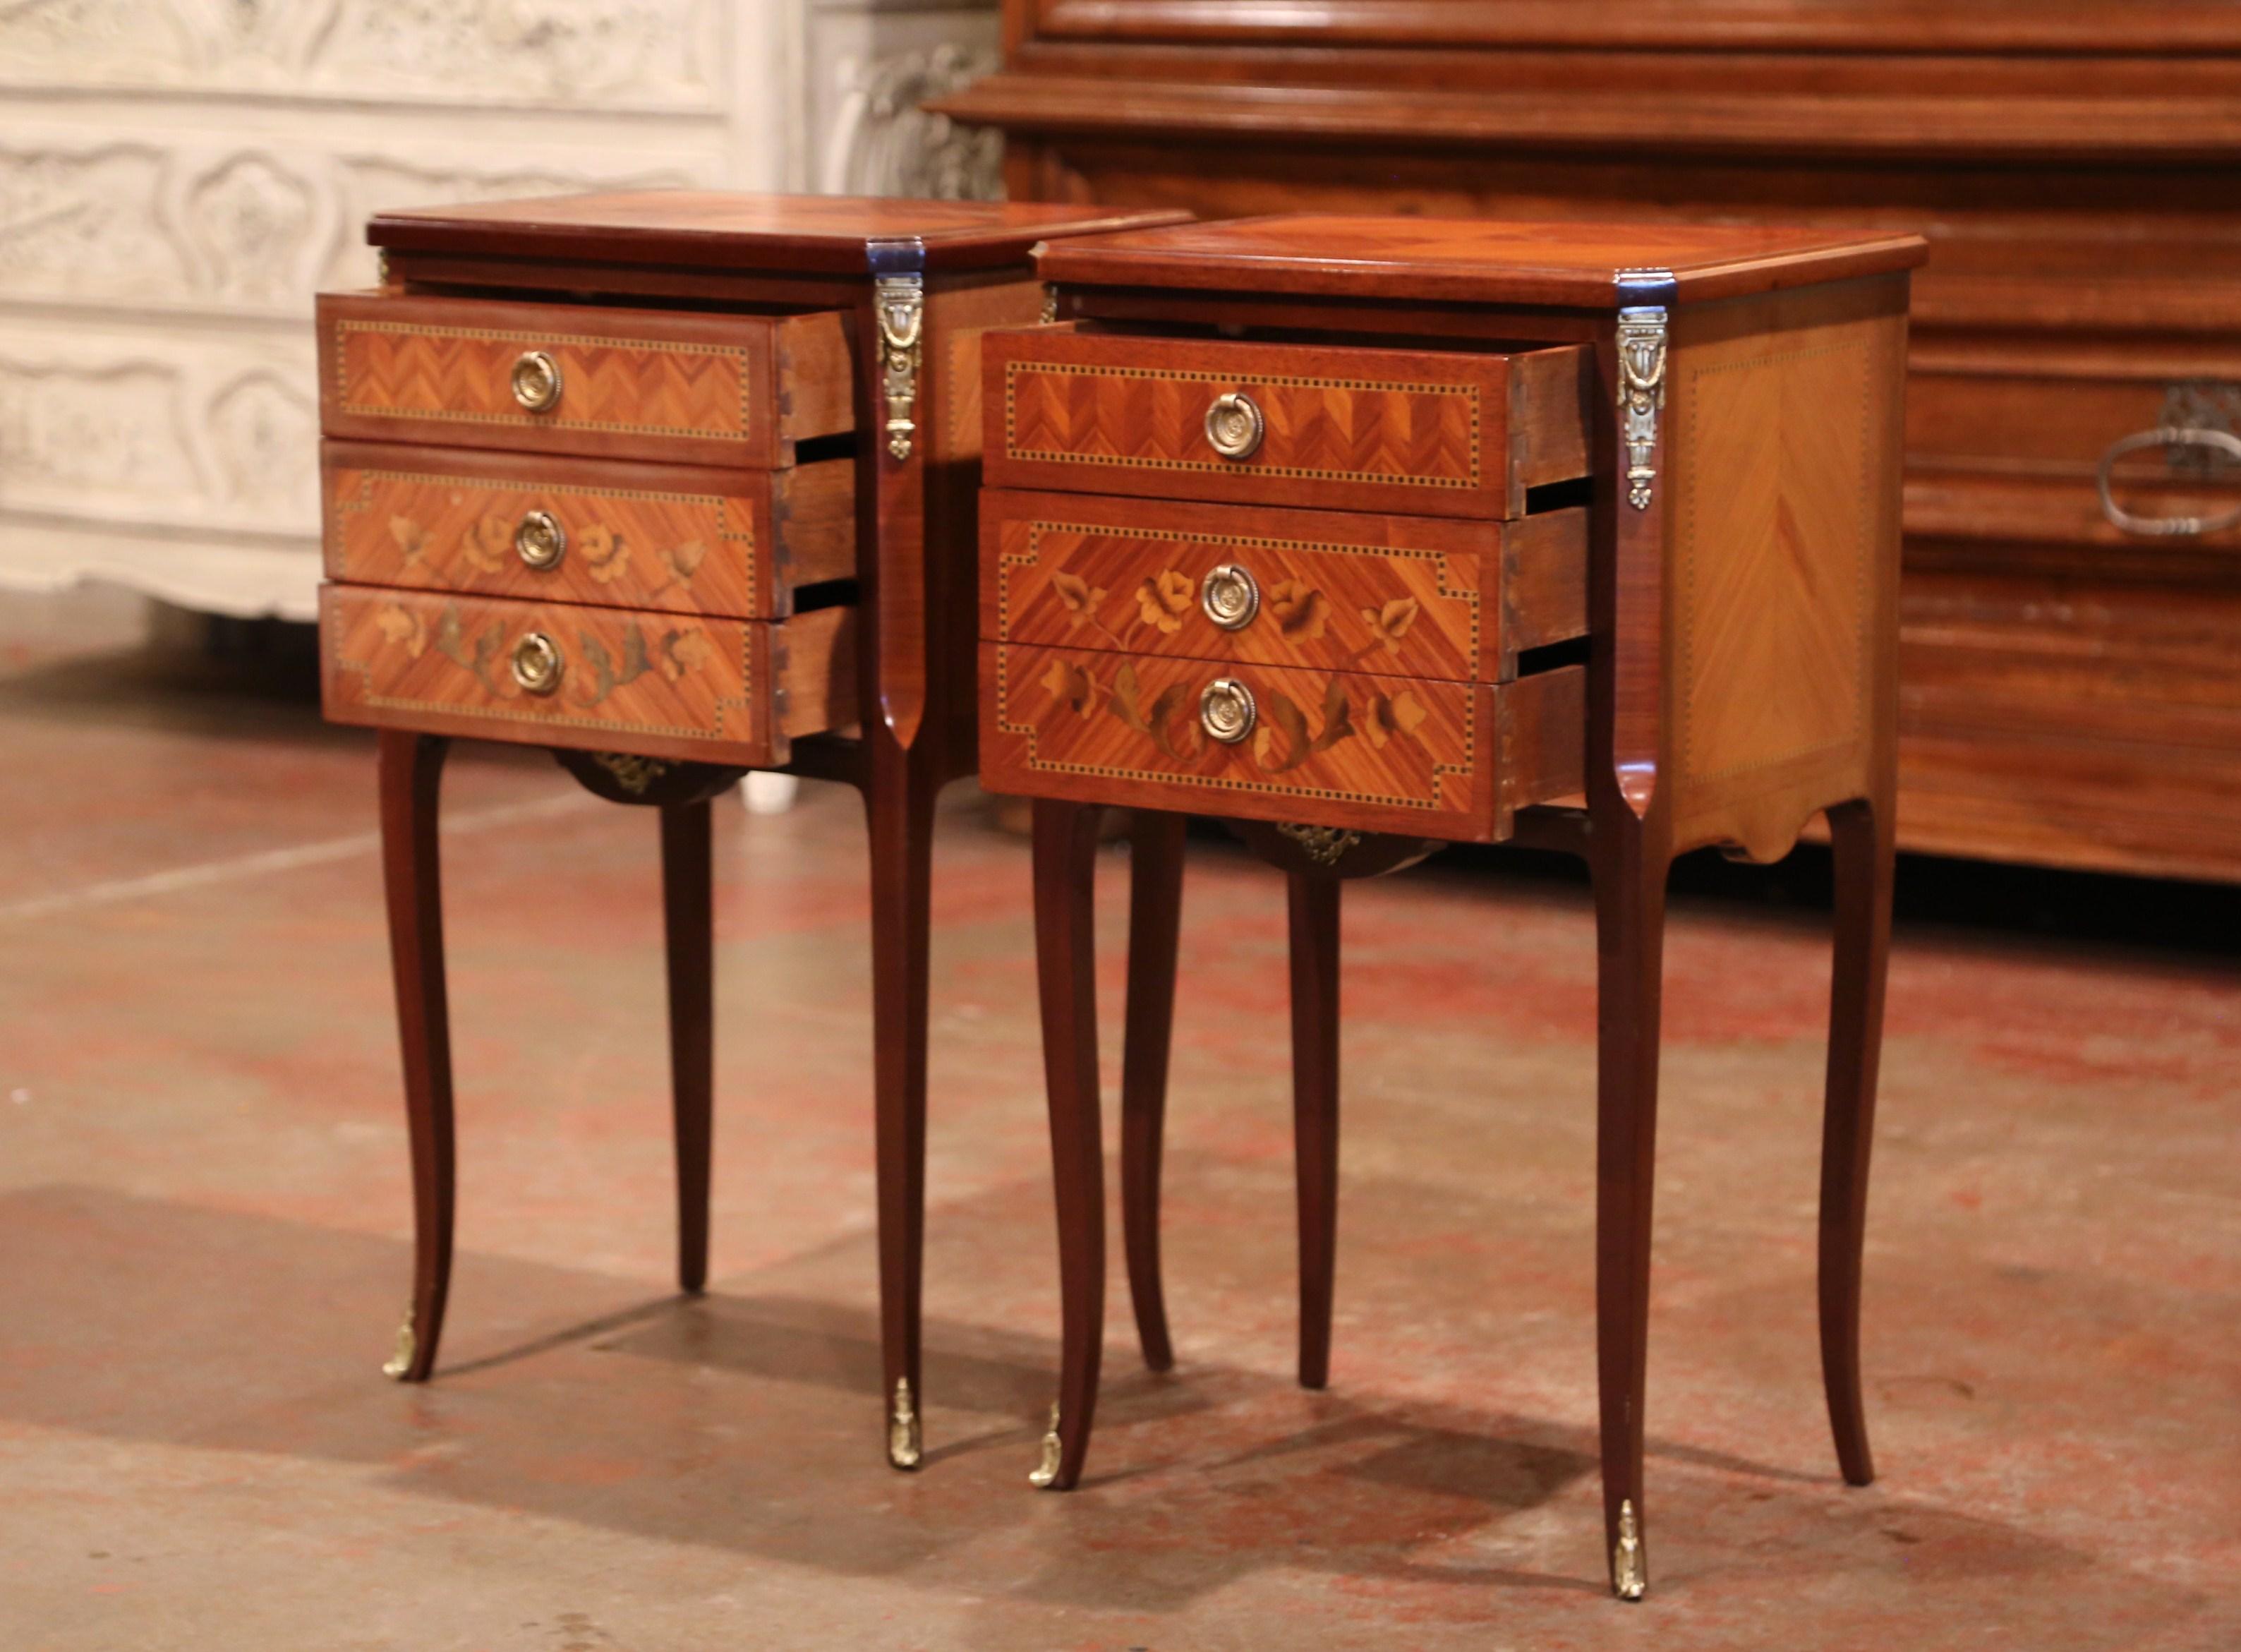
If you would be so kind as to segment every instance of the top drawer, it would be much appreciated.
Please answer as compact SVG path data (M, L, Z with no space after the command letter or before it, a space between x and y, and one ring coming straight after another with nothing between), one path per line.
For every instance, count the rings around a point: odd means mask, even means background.
M721 315L376 294L322 295L318 305L323 426L329 437L512 449L595 457L773 468L791 464L793 443L853 427L849 345L840 315L826 312L786 316Z
M1527 488L1586 475L1590 353L1578 344L1495 353L1149 338L1045 328L992 331L984 338L986 478L990 485L1473 518L1522 516Z

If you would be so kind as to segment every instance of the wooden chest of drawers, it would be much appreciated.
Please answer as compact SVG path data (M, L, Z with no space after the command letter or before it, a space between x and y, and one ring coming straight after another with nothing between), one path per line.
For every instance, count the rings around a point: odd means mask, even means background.
M706 1276L713 1021L709 799L748 768L786 767L859 786L869 824L885 1448L899 1468L920 1461L920 1276L922 1227L930 837L934 793L973 767L973 515L979 443L977 338L987 327L1032 321L1045 301L1027 256L1039 240L1178 217L1055 207L676 194L555 198L382 216L369 230L388 265L380 291L324 297L318 309L326 572L320 608L325 710L333 719L379 728L382 829L415 1185L416 1273L391 1375L417 1381L431 1372L447 1301L452 1207L452 1109L435 815L445 742L458 735L544 746L600 796L659 808L677 1140L680 1283L696 1292Z
M1596 888L1599 980L1598 1314L1606 1536L1613 1589L1634 1599L1646 1588L1642 1406L1664 882L1673 856L1703 844L1772 859L1825 813L1837 860L1838 913L1821 1230L1823 1375L1840 1463L1855 1483L1871 1477L1857 1363L1858 1281L1893 857L1902 394L1912 237L1726 228L1629 228L1323 217L1190 225L1054 244L1038 260L1056 289L1057 324L990 333L984 345L980 772L991 788L1034 797L1038 953L1065 1292L1059 1393L1036 1483L1065 1488L1081 1472L1095 1401L1103 1307L1103 1196L1090 886L1101 808L1136 810L1121 1166L1130 1287L1147 1361L1170 1361L1156 1239L1163 1063L1174 991L1182 812L1222 815L1289 875L1304 1385L1327 1380L1335 1222L1338 891L1342 879L1395 870L1442 841L1519 841L1584 855Z

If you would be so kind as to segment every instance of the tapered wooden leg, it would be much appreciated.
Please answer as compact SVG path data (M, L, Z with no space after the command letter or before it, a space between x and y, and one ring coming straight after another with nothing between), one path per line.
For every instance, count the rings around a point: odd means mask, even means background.
M1887 800L1859 800L1829 811L1835 874L1835 949L1819 1219L1819 1314L1824 1385L1840 1467L1846 1481L1861 1487L1871 1483L1874 1474L1862 1395L1859 1337L1861 1276L1866 1201L1883 1014L1895 863L1893 812Z
M1037 964L1058 1222L1062 1299L1062 1336L1060 1394L1032 1480L1037 1486L1066 1490L1077 1483L1088 1444L1099 1381L1106 1267L1093 920L1094 873L1100 809L1093 806L1038 799L1034 806L1033 852Z
M1121 1083L1120 1178L1123 1236L1133 1305L1145 1362L1154 1371L1167 1371L1174 1364L1161 1276L1160 1204L1164 1110L1170 1056L1187 816L1140 809L1133 818L1127 997Z
M661 808L660 825L679 1220L679 1278L681 1290L696 1294L705 1288L708 1251L712 1088L712 946L711 808L705 800Z
M1612 1588L1623 1599L1639 1599L1646 1588L1643 1422L1667 858L1622 822L1595 845L1593 865L1598 940L1597 1340L1602 1477Z
M921 1452L920 1301L924 1219L930 869L935 781L927 741L904 749L876 722L866 732L870 760L866 794L871 862L875 1132L883 1366L889 1461L897 1468L916 1468Z
M1340 882L1336 878L1294 873L1288 875L1290 993L1300 1278L1299 1381L1305 1388L1321 1389L1328 1382L1334 1290L1337 1213Z
M411 1299L385 1374L408 1382L426 1381L434 1365L443 1325L451 1268L455 1201L454 1110L442 933L438 819L440 776L449 742L440 738L385 730L378 735L378 786L384 873L413 1177L415 1254Z

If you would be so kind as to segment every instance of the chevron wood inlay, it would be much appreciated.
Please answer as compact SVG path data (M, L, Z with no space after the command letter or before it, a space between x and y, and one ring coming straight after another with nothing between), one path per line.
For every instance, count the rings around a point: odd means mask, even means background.
M789 738L853 719L853 610L827 609L777 624L632 612L560 603L507 601L329 584L320 593L324 709L333 720L549 746L557 745L753 766L784 763ZM531 692L514 674L515 650L531 635L547 639L561 662L559 686L548 694Z
M838 315L742 316L458 300L384 294L323 296L318 304L324 423L328 434L387 440L431 441L601 456L766 467L790 463L793 441L849 428L848 354ZM529 411L513 395L514 365L531 351L545 354L559 370L560 391L548 411Z
M1676 446L1686 471L1676 476L1672 540L1679 754L1684 777L1708 781L1779 766L1820 752L1859 750L1866 731L1873 571L1879 545L1878 488L1888 456L1882 362L1889 330L1851 321L1832 327L1737 340L1681 353L1671 395Z
M1502 355L1157 338L1039 329L991 332L984 353L987 474L990 485L1481 518L1522 514L1525 487L1562 476L1529 475L1514 461L1516 452L1550 455L1544 463L1573 476L1585 467L1577 393L1549 393L1514 397L1511 357ZM1244 458L1225 458L1209 442L1204 421L1215 398L1234 391L1251 398L1264 421L1258 448ZM1569 444L1536 427L1567 425L1575 434ZM1543 386L1556 381L1537 373L1520 384Z
M328 577L346 582L745 618L769 618L785 612L793 586L853 574L853 465L845 458L781 472L694 469L371 444L327 443L322 455L327 498L324 545ZM549 517L563 538L558 561L534 567L517 550L517 535L532 512Z

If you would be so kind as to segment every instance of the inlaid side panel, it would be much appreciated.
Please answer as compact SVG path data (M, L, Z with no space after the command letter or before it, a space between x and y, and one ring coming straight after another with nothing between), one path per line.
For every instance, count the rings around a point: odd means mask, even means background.
M1879 678L1877 638L1892 599L1897 556L1897 385L1904 344L1903 281L1849 284L1680 313L1676 321L1669 402L1671 714L1684 818L1721 799L1779 790L1813 775L1837 786L1864 772Z
M1512 419L1579 423L1579 398L1560 395L1514 398L1508 356L1136 337L1036 329L990 334L985 358L987 479L996 485L1482 518L1522 515L1527 486L1561 477L1528 474L1515 455L1562 451L1563 442L1513 443ZM1237 425L1226 455L1207 423L1225 407ZM1573 443L1574 459L1551 467L1574 476L1584 466L1583 448Z
M318 321L324 424L327 434L393 441L428 441L609 457L768 467L790 462L792 441L847 428L846 354L838 317L769 318L363 294L322 297ZM816 384L781 383L780 365ZM780 350L776 336L781 329L802 332ZM834 348L813 347L827 332Z
M853 466L845 458L788 471L759 472L555 459L378 444L327 443L322 454L326 497L324 552L328 577L352 583L748 618L784 614L794 586L853 573Z
M330 719L512 741L754 766L784 762L789 737L853 719L853 612L827 609L779 624L652 615L547 602L514 602L329 585L320 595L324 701Z
M1278 511L989 490L982 497L983 634L996 640L1130 651L1153 655L1462 681L1492 680L1502 675L1502 525L1435 518ZM1207 579L1218 569L1226 571L1216 596L1249 590L1250 618L1232 629L1207 613Z

